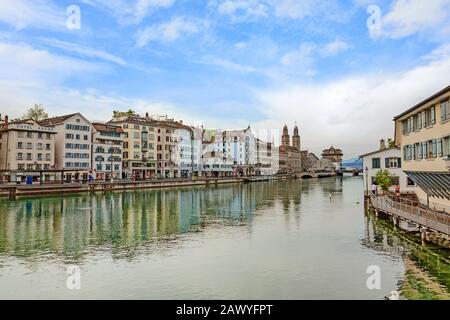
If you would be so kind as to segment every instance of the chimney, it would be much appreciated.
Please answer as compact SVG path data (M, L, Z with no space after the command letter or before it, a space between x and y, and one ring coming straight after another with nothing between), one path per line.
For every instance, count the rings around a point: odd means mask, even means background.
M178 122L181 124L183 124L183 121L181 120Z
M386 149L386 146L385 141L386 140L382 139L380 141L380 150L382 150Z
M9 122L9 118L6 114L5 119L5 126L4 124L5 128L8 128Z

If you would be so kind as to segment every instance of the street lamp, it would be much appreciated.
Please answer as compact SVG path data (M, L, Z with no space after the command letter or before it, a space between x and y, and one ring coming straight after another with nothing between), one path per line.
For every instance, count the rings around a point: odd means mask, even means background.
M366 195L369 195L369 191L368 180L368 174L369 170L367 166L366 166L365 170L366 184Z

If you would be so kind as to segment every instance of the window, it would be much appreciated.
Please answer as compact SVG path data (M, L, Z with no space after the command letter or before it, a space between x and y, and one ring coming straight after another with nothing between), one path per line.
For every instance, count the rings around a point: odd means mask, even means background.
M42 139L43 138L43 134L42 133L38 133L38 139Z
M413 180L408 177L407 178L407 186L410 187L415 186L415 184Z
M428 142L422 142L422 149L423 157L424 159L428 159L429 156L428 151Z
M88 139L88 135L84 135L84 140L87 141Z
M18 142L18 147L16 148L20 149L23 149L23 143L22 142Z
M33 133L31 132L27 132L27 138L33 138Z
M432 107L426 110L426 125L429 126L434 125L436 122L436 118L435 107Z
M442 157L443 155L443 148L442 139L437 139L437 156Z
M380 167L380 158L372 158L372 168L375 169L379 169Z
M128 129L128 124L123 124L123 129Z
M42 150L43 147L42 143L38 143L38 147L37 148L38 150Z
M448 100L441 103L441 121L445 121L450 119L450 107L449 100Z
M17 156L17 160L23 160L23 154L22 153L18 153Z
M450 157L450 136L449 136L443 139L443 155L446 157Z
M25 164L18 164L18 170L25 170Z
M437 140L435 139L434 138L431 142L432 157L435 158L437 157Z
M46 154L46 161L51 161L51 154Z
M26 159L28 160L32 160L32 154L31 153L27 153L27 155Z
M42 161L43 160L42 155L43 154L38 154L37 156L37 160L40 161Z
M422 143L418 143L415 145L416 149L416 160L420 160L423 159L423 152Z
M398 168L398 158L394 157L396 158L385 158L385 167L388 168Z
M27 149L32 149L33 147L32 143L27 143Z

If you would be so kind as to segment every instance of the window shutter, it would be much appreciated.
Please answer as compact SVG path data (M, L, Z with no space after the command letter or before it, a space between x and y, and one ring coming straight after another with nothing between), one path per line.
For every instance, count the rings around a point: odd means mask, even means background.
M399 157L397 161L398 164L398 168L401 168L402 166L402 159L400 158Z
M385 158L385 167L387 170L390 166L389 165L389 158Z

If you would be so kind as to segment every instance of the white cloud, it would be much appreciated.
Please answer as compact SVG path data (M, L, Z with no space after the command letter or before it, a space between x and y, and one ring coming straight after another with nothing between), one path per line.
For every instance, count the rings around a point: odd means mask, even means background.
M347 43L341 40L336 40L334 41L329 43L324 46L320 50L320 52L321 56L326 57L336 55L342 52L346 51L352 47Z
M310 84L300 83L293 85L286 85L283 89L273 90L256 91L256 104L261 106L260 112L264 114L268 120L260 122L256 126L262 128L268 128L279 127L283 125L288 114L291 122L297 121L301 129L303 148L317 152L330 145L338 146L343 148L347 158L375 149L379 139L393 137L394 133L393 117L397 115L448 85L448 75L450 71L450 57L448 54L434 55L434 59L412 69L394 73L378 73L348 77L320 84Z
M124 25L137 24L141 22L145 18L156 10L162 8L169 8L174 4L175 0L136 0L132 3L122 0L80 0L83 2L90 5L101 8L104 8L111 12L116 18L119 23Z
M396 39L406 37L420 32L429 31L438 31L444 28L448 28L450 23L449 19L450 13L450 0L434 0L430 1L416 0L396 0L389 12L382 16L382 31L375 30L371 35L374 37L386 37Z
M226 0L216 5L218 12L222 14L231 16L236 20L252 18L264 17L268 16L269 7L264 1L258 0Z
M41 28L47 27L52 28L65 28L67 19L66 8L59 8L52 3L52 1L36 0L5 0L0 2L0 21L10 25L19 30L31 26Z
M207 57L202 60L197 62L207 65L219 67L228 71L244 73L252 73L261 71L251 66L244 65L227 60L218 58L209 58Z
M86 62L78 59L52 54L45 50L36 49L26 44L20 44L0 43L0 67L2 71L0 74L0 81L31 85L45 88L45 83L55 83L74 75L82 75L91 72L100 71L104 69L103 65Z
M122 66L128 66L128 63L124 59L103 51L88 47L79 45L80 44L71 43L54 39L44 39L44 42L48 45L70 52L75 53L81 56L91 58L97 58L109 62Z
M312 43L302 43L298 49L287 53L281 58L282 65L287 66L294 67L298 71L302 71L307 76L313 76L317 74L315 67L318 58L327 58L338 54L347 50L351 48L349 44L341 40L337 40L323 45L319 45Z
M150 41L172 42L181 38L187 35L193 34L199 32L200 30L201 23L197 21L191 20L181 17L174 17L171 21L151 26L139 31L136 36L136 47L143 47L147 45Z

